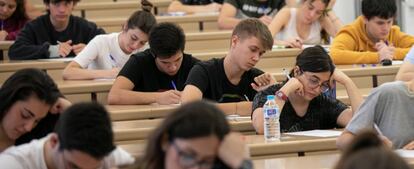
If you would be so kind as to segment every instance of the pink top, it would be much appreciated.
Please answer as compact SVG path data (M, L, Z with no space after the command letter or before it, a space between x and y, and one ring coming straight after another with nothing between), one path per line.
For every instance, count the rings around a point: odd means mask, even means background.
M11 19L7 19L5 20L0 22L1 30L4 30L9 33L8 34L6 37L6 40L16 40L17 36L18 35L20 31L29 20L14 21Z

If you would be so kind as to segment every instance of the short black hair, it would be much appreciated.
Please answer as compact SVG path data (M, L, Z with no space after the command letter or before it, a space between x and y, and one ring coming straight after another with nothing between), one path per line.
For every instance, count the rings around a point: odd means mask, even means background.
M79 1L80 3L80 0L43 0L44 5L45 4L50 4L51 3L55 4L60 2L64 2L62 1L67 2L72 2L73 1L74 4L78 3Z
M101 105L94 102L88 103L81 103L75 104L67 109L60 117L55 129L59 139L59 150L77 150L85 153L97 159L102 159L115 149L113 141L113 133L110 118L108 113L105 108Z
M165 59L169 58L174 55L179 51L183 52L185 47L185 36L183 31L182 28L177 25L173 23L167 22L163 22L165 23L160 23L155 26L150 32L149 37L149 43L150 49L155 58L156 57L157 57Z
M397 8L395 0L363 0L362 3L362 14L369 20L374 17L378 17L384 19L388 19L396 16Z
M14 103L18 101L22 101L27 99L31 96L36 96L40 100L51 106L54 104L61 95L60 91L59 91L57 86L51 78L47 73L39 69L28 68L19 70L6 80L0 89L0 119L1 121L10 108Z

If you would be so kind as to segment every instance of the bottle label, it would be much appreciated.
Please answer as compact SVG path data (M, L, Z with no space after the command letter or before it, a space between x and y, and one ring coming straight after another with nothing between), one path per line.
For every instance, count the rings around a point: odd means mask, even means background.
M266 117L271 117L276 116L277 112L277 109L269 108L270 109L266 109L265 113L266 111Z

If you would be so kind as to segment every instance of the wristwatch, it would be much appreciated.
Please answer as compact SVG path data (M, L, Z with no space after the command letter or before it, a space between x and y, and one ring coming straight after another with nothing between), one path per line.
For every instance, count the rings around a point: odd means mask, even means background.
M253 164L251 160L246 159L242 161L242 164L240 168L238 169L253 169Z
M277 92L276 90L275 96L284 101L287 101L288 100L288 96L283 93L282 91L278 90Z

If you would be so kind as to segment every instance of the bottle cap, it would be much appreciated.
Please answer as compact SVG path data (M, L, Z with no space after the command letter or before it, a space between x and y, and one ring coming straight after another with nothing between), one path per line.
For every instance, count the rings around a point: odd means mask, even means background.
M274 100L275 98L275 96L273 95L267 95L267 100Z

